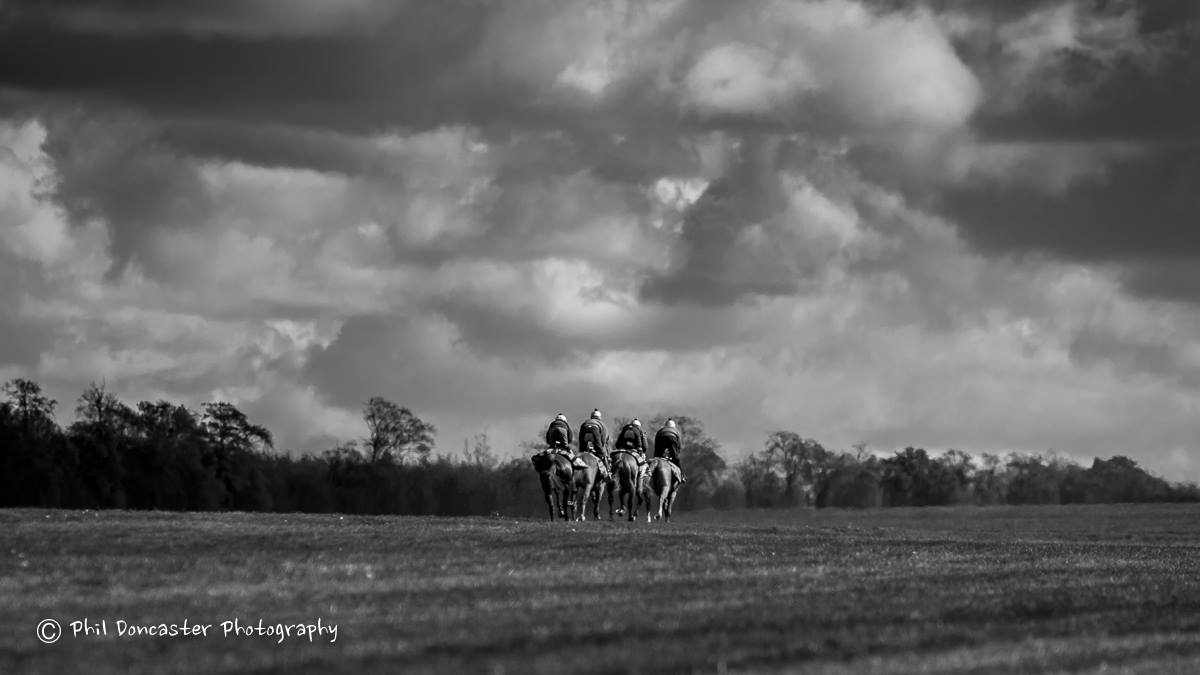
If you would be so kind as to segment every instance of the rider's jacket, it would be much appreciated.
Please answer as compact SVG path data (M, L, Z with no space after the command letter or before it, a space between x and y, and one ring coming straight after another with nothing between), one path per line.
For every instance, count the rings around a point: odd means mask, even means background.
M548 446L554 447L557 445L569 446L573 441L573 435L570 425L566 422L557 419L551 422L546 432L545 441Z
M580 427L578 436L581 451L586 450L586 443L589 437L594 437L597 452L604 450L609 446L609 440L607 431L601 421L594 419L589 419L582 423Z
M631 423L624 426L617 438L615 444L617 449L623 449L636 450L644 453L647 446L647 442L645 432L639 427Z

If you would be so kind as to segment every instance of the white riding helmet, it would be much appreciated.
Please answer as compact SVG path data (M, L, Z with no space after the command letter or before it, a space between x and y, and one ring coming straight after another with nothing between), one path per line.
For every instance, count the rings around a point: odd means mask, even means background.
M602 413L598 409L594 409L591 414L591 419L602 420Z
M566 416L562 413L558 413L555 419L557 421L561 421L566 422L567 420Z
M678 427L673 419L668 419L666 422L665 427L672 429L676 429Z
M633 425L640 428L641 426L640 422L636 417L632 422Z

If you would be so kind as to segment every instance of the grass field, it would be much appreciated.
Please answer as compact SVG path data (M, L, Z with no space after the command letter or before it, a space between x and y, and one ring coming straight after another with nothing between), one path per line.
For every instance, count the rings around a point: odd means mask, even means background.
M324 672L704 672L739 671L995 673L999 672L1200 672L1200 506L1152 506L1022 507L848 511L752 511L681 514L670 524L351 516L39 511L0 511L3 551L0 567L0 673ZM237 617L242 626L305 623L338 624L337 638L222 636L221 622ZM117 624L183 624L212 624L207 637L117 636ZM65 632L57 642L43 645L34 634L41 619L57 619ZM109 635L72 635L71 621L105 622Z

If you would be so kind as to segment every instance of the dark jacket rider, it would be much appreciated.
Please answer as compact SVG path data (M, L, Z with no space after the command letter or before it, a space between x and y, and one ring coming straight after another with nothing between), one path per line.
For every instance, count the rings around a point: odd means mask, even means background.
M681 438L676 424L673 419L668 419L664 425L656 433L654 441L654 457L666 457L680 470L680 482L685 484L687 479L683 477L679 457L681 446Z
M563 413L559 413L548 427L545 438L547 444L552 452L560 452L571 459L572 464L574 469L587 469L588 466L581 457L576 454L572 446L574 441L572 430L566 417Z
M580 452L586 451L588 442L592 442L595 453L604 464L606 468L610 468L609 463L609 450L611 442L606 428L602 421L602 414L598 409L594 409L589 419L582 424L579 430L579 448Z
M639 462L645 462L645 454L648 444L645 433L641 428L641 423L637 418L623 427L617 437L615 443L615 449L631 451L639 458Z
M571 428L564 413L559 413L550 424L546 432L545 439L546 444L551 448L561 448L567 450L571 455L571 446L574 440Z

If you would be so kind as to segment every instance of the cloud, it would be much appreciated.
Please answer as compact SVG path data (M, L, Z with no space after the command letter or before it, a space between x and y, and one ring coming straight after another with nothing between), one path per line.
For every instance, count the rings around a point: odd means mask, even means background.
M968 19L962 21L960 33L963 39L987 39L990 34L998 48L998 58L994 68L990 90L990 106L1001 109L1019 107L1033 98L1043 98L1070 107L1079 105L1088 92L1120 65L1148 66L1158 57L1162 48L1140 34L1138 13L1132 5L1118 3L1105 7L1077 1L1047 4L997 26L975 25Z
M404 8L404 0L296 0L283 6L269 0L213 0L206 2L159 3L152 0L86 0L68 0L51 5L23 0L14 0L8 8L10 21L53 24L75 32L109 34L124 36L151 33L181 33L193 36L226 35L242 38L289 37L351 33L368 33Z
M136 120L98 118L77 113L47 117L45 150L55 169L50 195L64 210L73 223L80 225L96 220L108 226L113 256L112 273L119 273L133 259L143 257L146 235L160 229L188 225L206 220L213 204L196 166L187 157L180 157L156 144Z
M361 434L360 405L372 394L390 397L438 425L442 449L483 429L508 453L561 409L576 418L598 406L611 416L682 410L700 417L736 459L775 428L793 428L839 449L865 439L878 449L909 444L994 451L1055 449L1083 456L1129 453L1153 468L1177 467L1196 435L1196 255L1188 226L1194 221L1194 28L1179 21L1191 5L944 2L479 2L437 3L59 3L8 3L0 44L0 375L33 375L65 402L98 378L127 400L164 397L195 405L214 397L235 401L293 451L318 451Z
M1200 171L1200 153L1188 146L1141 152L1093 170L1093 177L1076 181L1057 195L1019 185L969 184L946 189L940 197L944 214L959 223L967 237L984 249L999 252L1041 252L1070 260L1109 262L1128 261L1134 264L1195 258L1200 252L1193 225L1200 217L1200 202L1188 187Z
M1063 1L1042 3L998 22L951 12L943 14L948 31L958 37L966 60L981 77L987 95L976 119L977 127L991 136L1029 140L1157 140L1187 138L1195 135L1198 98L1191 93L1199 71L1193 66L1200 19L1194 4L1174 2L1134 2L1096 3Z
M798 60L780 61L778 56L763 48L734 44L725 44L712 48L703 54L687 73L684 79L684 100L701 116L724 116L763 115L775 112L803 93L817 89L818 84L806 63Z

